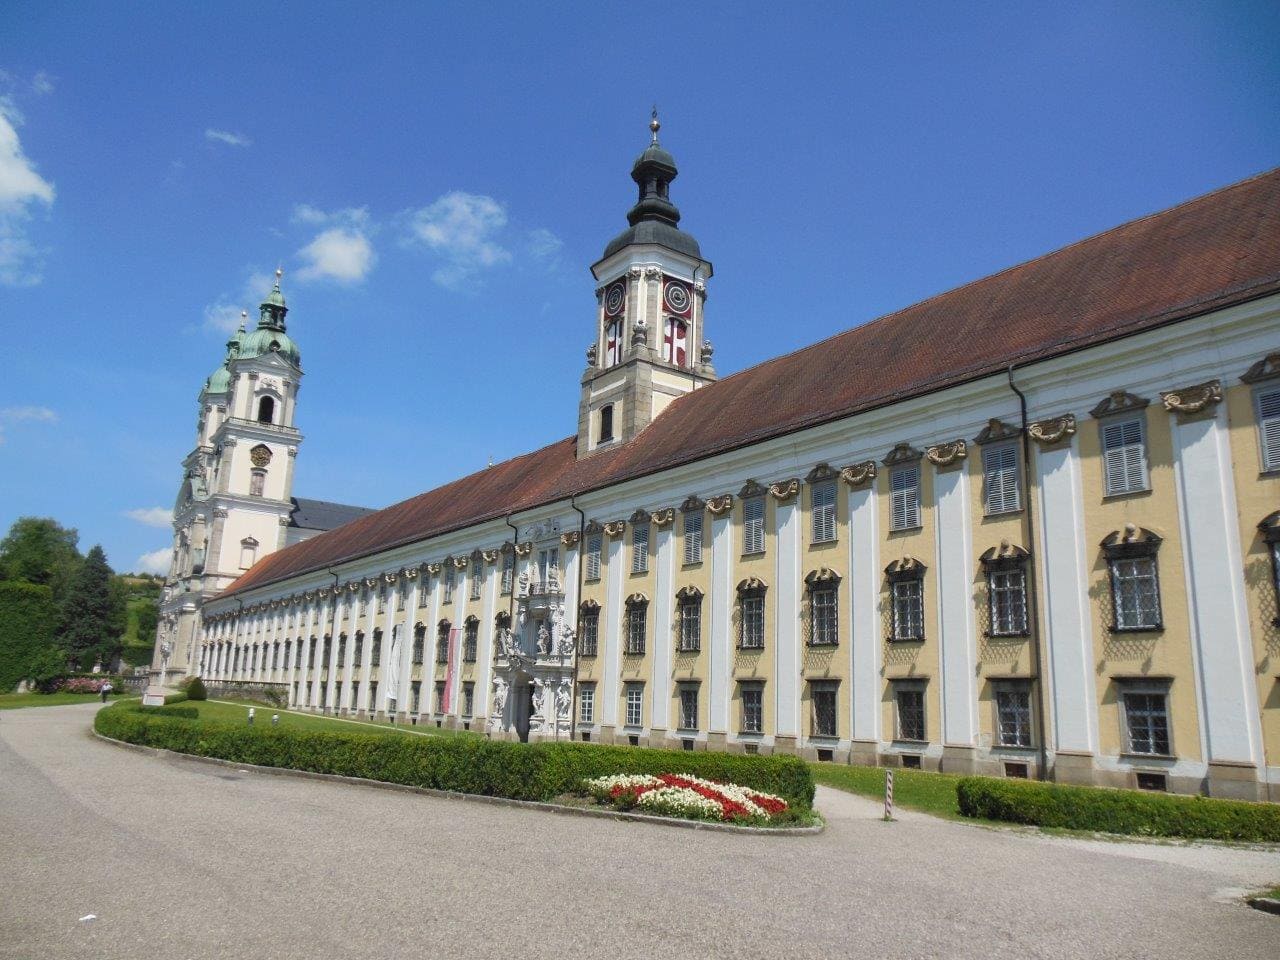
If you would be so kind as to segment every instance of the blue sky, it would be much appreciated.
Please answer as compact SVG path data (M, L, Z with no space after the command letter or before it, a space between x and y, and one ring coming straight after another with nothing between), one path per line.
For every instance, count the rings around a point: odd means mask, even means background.
M0 11L0 529L22 514L50 515L80 530L82 547L101 541L116 569L140 569L169 542L166 520L195 431L197 390L222 357L227 320L254 306L278 262L304 367L295 494L381 507L574 432L583 353L592 335L595 287L588 270L634 202L629 166L646 142L649 105L660 105L663 143L681 164L672 195L714 266L707 326L722 376L1117 224L1280 165L1280 6L1270 3L1002 5L818 4L134 4L7 1Z

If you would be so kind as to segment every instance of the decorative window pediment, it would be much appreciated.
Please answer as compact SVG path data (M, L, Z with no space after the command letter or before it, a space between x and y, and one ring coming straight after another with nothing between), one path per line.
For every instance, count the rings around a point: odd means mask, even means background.
M906 442L902 442L895 445L893 449L883 458L882 463L887 466L891 466L919 461L923 457L923 453Z
M1167 410L1185 415L1195 415L1211 409L1224 399L1220 381L1213 380L1201 384L1161 393L1162 402Z
M762 593L766 591L768 587L764 581L757 577L749 577L739 582L736 589L739 594L752 593Z
M1280 510L1270 514L1258 523L1258 528L1264 541L1268 543L1276 543L1280 542Z
M891 581L923 578L927 567L916 558L908 556L892 562L885 567L885 575Z
M706 502L695 495L689 495L681 504L679 508L682 512L693 512L702 511L706 506Z
M632 607L645 605L649 602L647 597L642 593L637 592L630 595L624 600L626 607Z
M974 438L973 442L978 445L1010 439L1019 436L1021 432L1020 428L1006 423L997 418L991 418L981 432Z
M586 524L585 531L588 536L603 533L603 526L600 521L593 519Z
M580 540L580 535L578 531L569 531L561 534L561 544L567 548L572 548L577 546Z
M1110 559L1138 556L1154 556L1163 541L1160 535L1129 522L1122 530L1112 532L1100 544L1105 555Z
M1116 390L1111 393L1090 411L1092 417L1099 419L1116 414L1140 410L1149 405L1149 400L1137 396L1124 390Z
M496 563L499 551L491 549L480 552L481 557L485 563L492 564Z
M983 566L988 569L996 569L1019 566L1025 563L1030 556L1026 549L1007 540L1002 540L999 544L986 550L979 558Z
M676 592L676 596L677 600L699 600L704 596L703 591L696 586L690 585L682 588Z
M474 625L478 625L479 621L478 617L474 615L470 615L465 618L464 622L464 626L470 627Z
M749 479L740 490L738 494L740 499L745 499L758 496L763 496L766 492L766 488L753 479Z
M589 599L581 602L579 609L584 612L598 611L600 609L600 605L595 599Z
M495 617L495 627L500 630L510 628L512 620L510 612L506 611L500 611Z
M1243 383L1251 384L1273 379L1280 378L1280 352L1269 354L1252 365L1241 378Z
M840 477L852 488L860 487L873 482L877 474L877 466L875 460L867 460L844 467L840 472Z
M532 552L533 548L533 544L530 540L516 545L514 549L517 556L529 556Z
M650 518L650 514L648 511L641 509L637 509L630 517L629 519L632 524L640 524L647 523Z
M839 472L825 462L816 465L805 477L806 483L814 483L835 478Z
M812 587L816 585L831 584L838 584L842 578L837 572L826 567L822 567L808 573L805 577L805 583Z

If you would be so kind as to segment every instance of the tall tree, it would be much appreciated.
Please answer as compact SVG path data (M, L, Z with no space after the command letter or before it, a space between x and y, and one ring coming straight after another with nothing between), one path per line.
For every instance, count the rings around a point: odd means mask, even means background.
M98 660L109 661L118 651L125 620L124 592L114 579L101 546L94 545L69 584L60 606L59 630L58 639L69 659L81 669L88 669Z
M82 559L77 548L79 534L75 529L63 527L52 518L23 517L16 520L0 544L0 579L23 581L52 587L55 601L60 600Z

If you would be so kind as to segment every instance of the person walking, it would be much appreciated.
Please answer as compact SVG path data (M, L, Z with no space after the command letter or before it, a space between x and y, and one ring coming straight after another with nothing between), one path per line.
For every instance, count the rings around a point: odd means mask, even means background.
M107 702L109 694L113 690L113 686L109 680L108 681L104 681L100 688L101 698L104 704Z

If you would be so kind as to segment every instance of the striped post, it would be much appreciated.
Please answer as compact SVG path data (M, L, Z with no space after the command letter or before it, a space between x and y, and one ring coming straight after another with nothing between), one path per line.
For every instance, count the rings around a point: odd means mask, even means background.
M891 821L893 818L893 792L894 774L892 769L886 769L884 811L884 821Z

